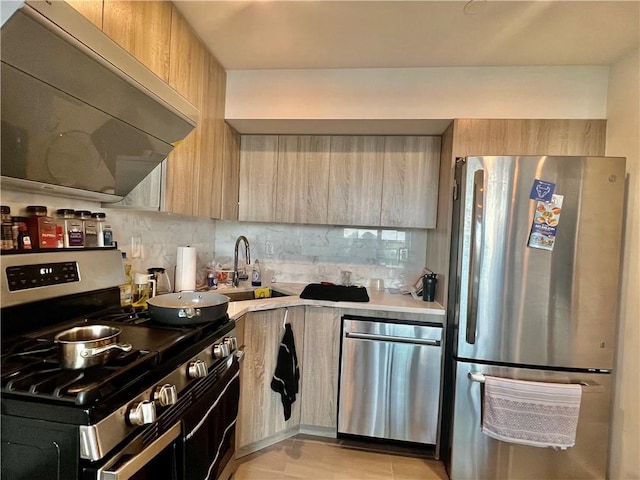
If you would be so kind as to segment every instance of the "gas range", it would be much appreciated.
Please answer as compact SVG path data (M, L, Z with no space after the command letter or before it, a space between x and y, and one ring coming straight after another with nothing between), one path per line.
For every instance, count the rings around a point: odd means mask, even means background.
M185 433L180 425L206 397L237 380L238 363L234 324L226 314L214 321L188 326L170 326L154 322L146 311L123 310L119 305L120 255L117 250L72 252L64 252L63 258L47 253L2 257L2 338L0 362L3 431L2 436L3 450L23 442L19 431L41 421L39 428L50 428L52 432L63 429L65 438L56 439L57 444L70 444L75 452L58 474L65 478L109 478L110 467L132 456L132 448L139 453L171 434L173 444L181 444L182 457L187 457ZM80 369L62 369L59 359L59 344L54 341L56 334L72 328L93 325L115 326L120 329L118 342L131 344L131 350L114 353L102 364ZM28 277L55 275L59 265L74 263L73 281L67 283L68 277L58 276L59 285L50 278L33 283ZM23 271L34 288L13 290L7 284ZM19 468L6 462L3 455L2 476L10 479L12 469ZM174 471L183 473L188 467L182 459L175 460ZM50 289L66 290L62 295L52 294ZM56 467L44 462L41 471ZM176 478L189 478L188 474L176 474ZM231 400L237 414L237 399ZM43 445L33 445L34 449L43 450ZM17 302L13 292L21 296ZM228 421L235 424L235 416Z

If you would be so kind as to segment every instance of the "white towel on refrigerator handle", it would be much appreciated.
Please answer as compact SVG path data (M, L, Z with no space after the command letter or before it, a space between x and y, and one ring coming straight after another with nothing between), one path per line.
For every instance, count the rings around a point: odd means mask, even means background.
M540 447L549 447L557 449L565 449L575 445L582 391L581 386L576 384L545 383L486 376L484 385L482 431L491 437L502 441Z

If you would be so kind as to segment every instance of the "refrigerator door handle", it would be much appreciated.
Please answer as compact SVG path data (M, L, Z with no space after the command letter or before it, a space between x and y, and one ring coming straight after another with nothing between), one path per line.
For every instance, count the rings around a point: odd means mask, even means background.
M477 372L469 372L468 375L469 380L479 383L485 383L485 375L481 373ZM569 382L569 384L577 384L584 387L600 387L601 385L595 382L590 381L580 380L581 381ZM558 383L557 381L553 383Z
M478 293L479 289L479 281L481 266L481 256L483 233L484 207L484 170L476 170L474 173L472 199L472 212L470 238L469 283L468 281L466 340L468 344L475 344L477 333Z

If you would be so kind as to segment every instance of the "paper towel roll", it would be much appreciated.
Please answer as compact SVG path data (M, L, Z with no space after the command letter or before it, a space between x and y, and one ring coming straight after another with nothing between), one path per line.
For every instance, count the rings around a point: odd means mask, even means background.
M177 259L175 279L175 292L188 291L195 291L196 287L196 265L197 261L196 256L196 247L177 247Z

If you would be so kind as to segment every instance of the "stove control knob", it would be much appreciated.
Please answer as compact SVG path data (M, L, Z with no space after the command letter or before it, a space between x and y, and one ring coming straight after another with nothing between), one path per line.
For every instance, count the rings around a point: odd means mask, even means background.
M206 362L199 359L189 363L187 371L187 376L192 379L206 377L208 373L208 368Z
M128 413L128 420L133 425L138 425L153 424L156 420L155 404L151 401L145 400L133 404Z
M237 350L237 338L235 337L228 337L224 339L224 343L228 345L231 352Z
M225 342L219 344L215 344L213 347L213 357L216 359L220 359L228 357L230 354L230 350L229 345Z
M177 390L175 385L165 384L161 386L156 388L153 394L153 398L156 404L162 407L173 405L177 402Z

